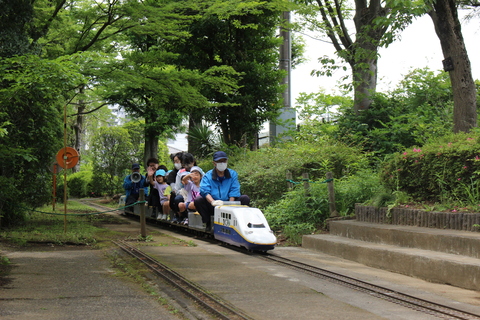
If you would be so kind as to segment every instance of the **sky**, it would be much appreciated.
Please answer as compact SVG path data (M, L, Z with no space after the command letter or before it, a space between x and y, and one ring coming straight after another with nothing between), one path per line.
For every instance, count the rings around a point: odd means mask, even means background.
M411 69L427 67L434 71L443 69L442 61L443 57L439 39L435 33L432 20L429 16L423 16L416 20L402 32L401 39L394 42L389 47L379 49L380 57L378 61L378 78L377 91L385 91L395 88L399 82ZM310 61L292 70L291 76L292 106L295 106L295 100L301 92L309 93L316 92L321 88L325 89L327 93L339 93L337 81L343 76L350 74L350 69L346 72L338 72L331 78L310 76L311 70L320 68L316 58L327 55L335 58L333 45L304 36L307 46L305 56ZM473 79L480 79L480 18L466 22L462 20L462 31L472 67Z

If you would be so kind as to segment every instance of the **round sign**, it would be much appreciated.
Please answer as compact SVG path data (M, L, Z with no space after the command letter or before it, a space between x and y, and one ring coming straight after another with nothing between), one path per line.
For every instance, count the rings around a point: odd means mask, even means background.
M78 162L79 161L79 157L78 153L76 149L69 147L64 148L60 149L56 156L56 160L59 166L65 169L69 169L74 167Z

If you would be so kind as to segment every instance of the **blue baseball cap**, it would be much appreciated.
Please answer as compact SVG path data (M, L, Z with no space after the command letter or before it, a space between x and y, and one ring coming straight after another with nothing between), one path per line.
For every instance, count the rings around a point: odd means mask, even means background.
M134 163L133 165L132 163L132 170L135 169L140 169L140 165L138 163Z
M165 170L161 169L160 169L156 171L155 176L161 176L165 177L166 175L166 174Z
M218 151L214 153L213 157L213 161L216 162L222 159L228 159L227 154L225 152L221 151Z

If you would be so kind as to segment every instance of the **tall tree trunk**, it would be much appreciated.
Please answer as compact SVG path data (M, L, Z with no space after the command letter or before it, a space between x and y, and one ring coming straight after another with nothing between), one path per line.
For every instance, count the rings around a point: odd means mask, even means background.
M144 153L144 167L146 164L148 159L151 158L158 158L158 136L151 136L146 134L145 144Z
M380 0L371 0L369 4L363 0L355 0L355 13L354 20L356 31L356 40L352 47L348 48L352 57L349 61L353 75L354 99L354 109L355 113L369 108L373 100L372 97L376 90L377 82L377 77L378 49L380 41L387 30L388 26L379 27L375 25L374 21L380 17L386 17L390 9L382 7Z
M160 129L155 130L151 128L153 126L149 125L151 121L149 115L145 116L145 138L143 163L145 167L146 166L147 160L150 158L158 158L158 147L159 133ZM146 129L149 128L151 129Z
M444 68L449 74L452 86L454 105L454 132L468 132L477 125L476 94L476 87L472 75L471 67L461 30L461 26L458 17L458 13L455 0L437 0L433 2L433 9L429 13L435 26L435 30L440 41L444 58Z
M354 110L358 115L358 112L369 108L373 100L372 95L376 92L377 80L377 64L378 60L376 56L376 49L362 49L365 50L369 50L372 56L369 58L367 57L355 62L355 64L351 65L353 75L354 97Z

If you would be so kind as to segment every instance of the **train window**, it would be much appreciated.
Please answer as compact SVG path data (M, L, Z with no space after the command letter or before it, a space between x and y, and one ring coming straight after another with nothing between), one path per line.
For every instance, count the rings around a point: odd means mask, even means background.
M263 223L259 224L255 224L249 223L246 225L250 228L265 228L265 225Z

